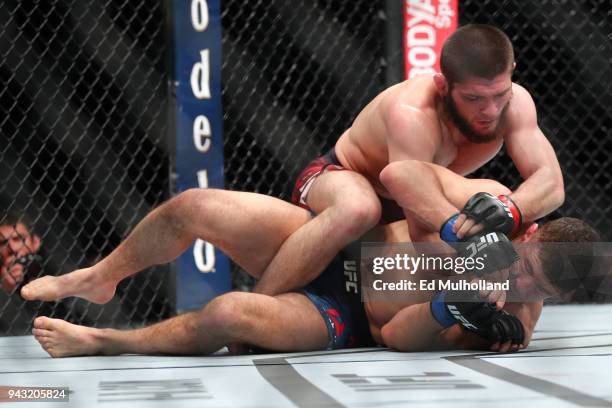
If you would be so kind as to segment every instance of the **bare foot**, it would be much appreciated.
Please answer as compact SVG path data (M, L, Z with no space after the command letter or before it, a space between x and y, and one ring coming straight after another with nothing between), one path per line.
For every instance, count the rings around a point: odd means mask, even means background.
M53 319L46 317L37 317L34 321L32 332L36 339L47 353L54 358L61 357L93 355L103 353L104 351L104 343L100 335L103 330L99 329L75 325L59 319Z
M44 276L29 283L21 289L21 296L27 300L53 301L72 296L80 297L94 303L101 304L106 303L112 299L115 293L116 287L116 282L109 281L105 281L99 278L99 274L95 274L91 268L85 268L60 276Z

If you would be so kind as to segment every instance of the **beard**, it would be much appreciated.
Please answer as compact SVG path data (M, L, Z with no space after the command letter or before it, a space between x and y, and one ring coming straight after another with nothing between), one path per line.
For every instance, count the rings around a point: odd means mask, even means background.
M483 133L475 130L459 112L453 99L452 100L451 92L448 92L443 99L444 108L449 115L451 120L456 127L470 143L481 144L488 143L494 140L498 137L498 132L505 122L506 114L509 103L506 104L502 110L497 120L497 124L492 131Z

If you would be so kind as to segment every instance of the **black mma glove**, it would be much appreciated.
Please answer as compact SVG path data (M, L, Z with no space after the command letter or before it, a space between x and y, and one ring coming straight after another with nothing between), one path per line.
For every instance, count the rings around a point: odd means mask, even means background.
M497 197L485 192L479 192L471 197L465 205L461 212L478 223L482 223L485 231L499 231L509 236L520 228L522 221L522 215L519 209L509 197L505 195L501 195Z
M511 342L512 346L523 344L525 337L524 327L518 318L502 310L498 312L492 304L481 301L476 292L472 291L444 291L437 294L431 301L431 313L438 323L445 328L459 322L466 329L489 341L493 344L497 342L502 343Z
M488 233L479 233L463 239L458 243L451 245L456 249L458 257L480 259L477 265L482 265L482 268L476 267L472 270L479 275L483 275L506 269L519 260L518 255L509 239L504 234L496 232L490 232Z

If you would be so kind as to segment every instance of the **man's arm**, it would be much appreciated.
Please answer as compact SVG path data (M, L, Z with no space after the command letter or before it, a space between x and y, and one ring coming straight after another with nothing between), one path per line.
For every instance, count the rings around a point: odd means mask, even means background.
M561 206L565 198L563 179L559 163L553 148L537 124L536 107L529 93L522 87L515 85L515 90L511 108L508 113L508 119L510 127L505 139L507 150L521 175L525 180L511 196L513 200L521 211L523 218L523 222L532 221L544 216Z
M407 214L408 218L416 220L431 232L438 232L443 223L462 208L471 196L482 191L495 195L508 194L511 190L494 180L482 179L468 179L438 165L412 160L405 160L398 162L390 163L380 174L380 180Z
M434 319L430 311L430 303L426 302L409 306L401 310L386 324L382 327L381 332L385 345L400 351L423 351L434 350L467 349L487 350L505 352L510 350L510 344L491 343L475 334L464 329L458 324L453 325L445 329ZM542 309L542 302L535 302L531 303L507 303L504 309L518 318L524 326L525 334L524 348L528 345L533 333L534 328Z
M385 127L389 162L405 160L416 160L426 162L433 162L434 158L439 146L439 139L436 135L439 133L438 126L433 116L416 107L410 105L399 103L395 100L384 101L385 106L381 108L383 120Z

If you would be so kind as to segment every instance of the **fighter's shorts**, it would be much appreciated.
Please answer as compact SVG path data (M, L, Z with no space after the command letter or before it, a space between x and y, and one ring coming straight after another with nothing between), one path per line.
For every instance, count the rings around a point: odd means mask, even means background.
M326 171L345 170L337 158L334 147L326 153L310 162L298 177L292 192L292 202L297 205L310 211L312 211L308 206L306 200L309 191L315 179Z
M319 311L327 326L329 338L327 346L328 350L345 348L374 346L376 344L371 336L368 321L363 304L361 300L359 276L357 266L360 262L359 255L359 243L351 249L344 251L337 255L319 277L299 291L306 295Z
M314 213L307 203L307 196L316 178L320 175L327 171L346 170L339 161L335 153L335 149L331 148L328 152L309 163L298 177L292 192L292 203L293 203ZM379 195L379 199L381 203L382 213L380 224L385 224L400 220L405 218L402 208L395 202Z

